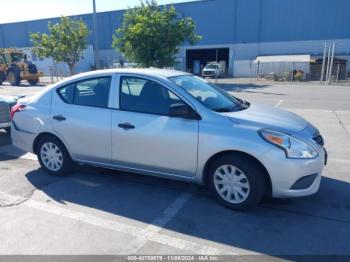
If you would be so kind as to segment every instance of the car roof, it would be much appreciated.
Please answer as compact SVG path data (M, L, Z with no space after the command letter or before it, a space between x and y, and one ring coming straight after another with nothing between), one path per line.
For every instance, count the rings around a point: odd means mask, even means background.
M85 77L101 75L106 74L111 74L115 73L124 74L138 74L148 76L160 77L165 78L177 76L182 75L189 75L191 74L185 72L173 70L166 69L150 68L120 68L116 69L108 69L91 71L74 75L75 76L69 78L69 80L72 80L76 78L81 78Z

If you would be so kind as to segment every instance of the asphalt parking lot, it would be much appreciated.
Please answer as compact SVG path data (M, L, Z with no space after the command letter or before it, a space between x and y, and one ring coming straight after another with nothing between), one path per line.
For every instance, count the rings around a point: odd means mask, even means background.
M279 258L289 255L350 255L350 90L350 86L343 85L326 87L315 84L307 84L239 83L228 80L218 80L222 87L237 96L251 102L262 103L290 110L303 116L319 128L325 139L329 157L320 190L316 195L299 199L279 200L265 199L260 206L249 212L235 212L222 207L211 198L206 189L201 186L120 172L88 167L79 167L74 174L64 177L54 177L46 175L40 168L35 156L18 151L12 146L8 134L0 132L0 254L119 254L209 254L213 255L264 254ZM0 89L0 94L18 94L33 93L43 88L24 86L17 88L6 86Z

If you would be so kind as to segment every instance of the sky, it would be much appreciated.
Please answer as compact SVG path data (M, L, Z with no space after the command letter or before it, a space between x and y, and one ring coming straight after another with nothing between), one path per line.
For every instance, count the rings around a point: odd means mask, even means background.
M92 0L0 0L1 11L0 14L0 24L22 21L32 20L55 17L63 15L67 16L72 15L88 13L92 12ZM124 9L128 7L132 7L139 4L141 0L96 0L96 4L97 12L99 12ZM157 0L158 4L164 4L184 2L192 1L194 0Z

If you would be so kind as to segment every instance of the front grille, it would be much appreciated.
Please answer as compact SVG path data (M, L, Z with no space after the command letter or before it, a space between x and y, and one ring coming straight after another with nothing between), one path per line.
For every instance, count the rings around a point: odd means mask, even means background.
M324 139L323 138L320 134L314 137L313 138L314 141L321 146L324 146Z
M8 104L4 102L0 102L0 123L6 123L11 121L10 119L9 110L9 106Z

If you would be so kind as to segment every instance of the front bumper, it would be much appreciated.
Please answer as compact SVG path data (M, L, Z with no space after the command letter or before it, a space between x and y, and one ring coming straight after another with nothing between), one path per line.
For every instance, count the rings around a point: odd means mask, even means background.
M202 71L202 77L215 77L215 72L213 71Z
M300 197L315 194L319 190L323 168L326 161L326 151L320 146L318 150L319 154L315 159L291 159L287 158L282 150L275 148L270 151L261 157L260 160L267 170L270 176L272 188L272 196L276 198L281 198ZM296 186L296 184L304 178L309 178L312 176L312 180L305 184L308 187Z

